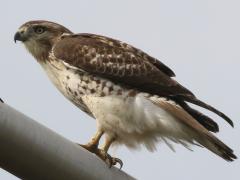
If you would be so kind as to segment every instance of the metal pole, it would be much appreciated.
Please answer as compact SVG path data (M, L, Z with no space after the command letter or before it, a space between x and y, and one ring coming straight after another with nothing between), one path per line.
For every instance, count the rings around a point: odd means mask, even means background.
M113 180L131 180L135 179L131 177L124 172L114 167L109 169L107 165L91 153L47 128L5 104L0 102L0 167L22 179L39 180Z

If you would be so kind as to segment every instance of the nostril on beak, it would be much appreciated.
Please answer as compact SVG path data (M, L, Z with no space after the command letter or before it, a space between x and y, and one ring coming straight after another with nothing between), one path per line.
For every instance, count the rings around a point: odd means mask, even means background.
M22 34L24 33L24 32L23 30L18 33Z

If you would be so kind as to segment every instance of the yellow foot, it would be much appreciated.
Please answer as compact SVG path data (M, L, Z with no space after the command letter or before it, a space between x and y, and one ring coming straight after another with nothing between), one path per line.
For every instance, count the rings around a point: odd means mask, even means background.
M89 143L84 145L82 144L77 144L89 151L93 153L97 153L96 152L98 148L98 144L91 144Z
M109 169L110 168L118 163L119 163L120 167L120 169L122 168L123 164L122 160L118 158L112 157L106 152L104 150L100 149L98 149L98 145L94 144L90 144L90 143L85 145L79 144L77 144L89 151L97 155L98 157L109 165Z
M120 169L122 168L123 164L122 160L118 158L112 157L106 152L104 150L98 149L97 150L95 154L101 159L109 165L109 169L110 168L118 163L119 163L120 167Z

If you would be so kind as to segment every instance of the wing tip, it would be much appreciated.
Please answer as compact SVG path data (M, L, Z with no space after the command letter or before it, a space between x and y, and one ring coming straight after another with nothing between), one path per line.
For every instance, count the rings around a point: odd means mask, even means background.
M233 127L234 127L234 124L232 120L226 115L215 108L209 105L198 99L194 97L189 97L189 96L187 97L181 96L182 100L186 101L199 106L203 108L208 109L210 111L211 111L221 117L230 125Z
M234 128L234 124L232 120L227 116L224 114L220 112L220 116L228 122L232 127L233 128Z
M205 115L199 111L195 109L194 109L187 104L186 102L182 101L176 100L177 103L193 117L197 121L208 130L215 133L219 132L219 127L217 123L212 119L206 115Z

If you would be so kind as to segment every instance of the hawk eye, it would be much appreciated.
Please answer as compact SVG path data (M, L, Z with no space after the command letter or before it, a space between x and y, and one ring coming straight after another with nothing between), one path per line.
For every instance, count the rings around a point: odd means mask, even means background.
M40 26L38 26L34 28L35 33L39 34L43 34L41 33L45 32L45 28Z

